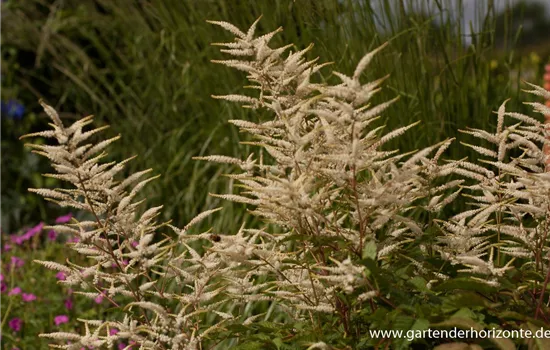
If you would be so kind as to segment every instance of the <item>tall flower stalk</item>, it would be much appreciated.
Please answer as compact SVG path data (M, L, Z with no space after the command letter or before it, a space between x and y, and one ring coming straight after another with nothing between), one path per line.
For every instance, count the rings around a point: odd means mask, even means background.
M244 204L265 224L261 227L243 227L235 234L190 233L193 226L220 208L199 214L181 229L156 221L162 207L141 210L140 191L156 177L147 177L151 169L121 177L127 161L102 163L106 148L120 136L96 143L88 141L106 127L84 131L93 119L87 116L66 128L53 108L41 103L52 121L52 129L24 136L52 138L57 145L29 144L35 152L50 159L56 172L48 175L73 185L68 189L30 189L57 204L86 212L90 218L44 227L80 238L70 247L88 258L89 265L63 264L38 260L39 264L64 273L63 285L80 286L79 294L91 298L105 297L118 313L106 320L83 320L85 335L59 332L40 335L58 340L58 347L77 350L84 346L112 346L115 341L135 342L143 349L201 349L232 344L259 330L271 316L305 324L317 338L329 338L321 330L334 324L338 340L364 339L364 327L379 326L390 312L397 328L426 311L420 304L438 307L442 314L420 321L422 326L447 324L438 321L457 298L444 290L458 277L497 289L515 268L523 273L510 292L499 294L489 308L532 306L535 320L547 313L543 304L549 279L550 173L545 170L550 158L544 150L549 134L547 124L527 115L506 111L505 102L497 111L495 132L469 128L463 131L490 146L463 144L480 154L479 162L442 160L453 140L446 140L421 150L406 152L390 149L391 141L415 127L416 123L385 132L381 116L397 99L376 103L375 94L383 88L384 77L367 83L361 81L371 62L387 43L364 55L351 75L331 72L341 82L334 84L317 82L320 70L328 66L308 57L312 46L292 52L292 45L271 48L271 41L282 29L256 36L257 21L245 32L227 22L210 21L234 35L233 41L215 44L231 58L213 61L246 73L251 93L214 96L269 115L266 121L230 120L242 132L249 134L256 151L241 159L216 154L195 159L233 164L240 170L227 176L240 184L241 192L211 195ZM446 218L443 209L461 197L470 201L471 209ZM531 93L550 100L550 92L533 84ZM550 107L531 102L535 112L549 116ZM324 341L299 343L314 348L328 348ZM297 330L292 327L285 339L295 338ZM532 302L525 302L524 294L532 291ZM505 340L493 340L502 347L510 345ZM416 309L406 303L421 300ZM545 282L531 276L547 275Z
M385 44L365 55L351 76L336 72L332 72L342 83L335 85L315 83L316 73L327 65L305 57L312 47L293 52L290 45L274 48L269 47L270 41L281 29L255 37L257 21L245 32L226 22L212 22L236 36L232 42L213 44L224 48L220 50L233 58L213 61L245 72L254 95L226 95L212 97L241 103L247 108L268 111L272 119L261 123L239 120L231 120L241 131L251 134L254 140L246 143L259 147L259 151L241 160L220 155L196 158L216 162L236 164L243 172L228 176L241 183L244 190L241 194L215 194L219 197L253 206L252 213L281 228L284 232L276 234L270 250L279 252L268 257L254 257L272 276L270 292L291 309L299 311L337 313L347 334L354 332L350 325L355 303L341 295L354 294L357 300L375 300L391 305L380 293L367 268L358 261L370 257L389 269L391 258L412 247L428 225L409 218L407 213L419 207L436 214L459 195L461 180L444 183L441 179L452 173L458 165L454 162L438 163L452 139L419 151L406 154L386 149L389 142L414 127L417 123L383 133L383 126L379 125L380 116L396 99L374 105L373 97L380 89L385 77L366 83L361 83L361 77L374 57L384 48ZM412 260L422 270L421 263Z
M54 231L78 237L77 243L70 244L71 248L88 258L89 265L81 266L68 261L66 265L47 261L36 261L46 267L64 273L62 284L81 288L76 293L92 299L105 298L113 308L122 312L123 318L104 320L84 320L85 335L60 332L40 335L66 342L58 348L79 349L84 346L92 347L111 346L115 341L134 342L144 349L196 349L207 334L230 320L223 316L206 328L201 321L204 314L216 312L223 307L222 289L215 281L223 266L215 252L199 254L189 245L192 241L208 239L209 234L189 235L187 230L218 209L200 214L181 230L155 220L162 207L151 208L138 215L138 208L145 201L136 199L145 185L157 177L146 177L152 170L141 171L124 178L119 176L129 159L122 162L100 162L108 155L104 150L120 136L113 137L97 143L89 142L90 138L108 127L105 126L87 131L83 128L92 123L92 117L85 117L66 128L54 109L42 102L45 111L52 121L52 129L23 136L55 139L58 145L28 144L35 152L50 159L56 172L44 175L56 178L73 185L68 189L29 189L64 207L70 207L89 213L90 220L78 220L73 218L71 222L45 227ZM170 227L177 232L176 239L158 232L165 227ZM117 334L109 331L114 328L118 329Z

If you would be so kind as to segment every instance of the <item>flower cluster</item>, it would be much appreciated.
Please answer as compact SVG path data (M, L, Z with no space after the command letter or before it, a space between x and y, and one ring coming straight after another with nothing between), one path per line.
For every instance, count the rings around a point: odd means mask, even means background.
M306 58L310 47L292 53L290 45L272 48L269 42L280 30L256 37L257 20L246 32L226 22L211 22L234 34L234 41L216 44L233 58L216 62L246 72L254 96L234 94L213 97L241 103L247 108L266 111L273 118L263 123L232 119L231 123L254 139L247 143L259 149L243 159L214 155L197 159L237 165L239 172L227 176L243 185L241 193L214 194L221 198L245 204L266 226L260 229L243 226L236 234L193 233L193 226L220 208L202 212L181 229L156 221L162 207L139 210L141 189L155 177L145 178L150 169L122 178L126 162L102 162L107 147L119 136L95 143L89 140L106 127L84 130L93 120L89 116L65 127L54 109L41 102L52 121L52 129L25 136L52 138L57 145L29 144L35 152L51 160L56 173L46 175L72 184L70 189L30 189L61 206L86 211L92 219L61 222L43 228L75 237L70 248L87 258L86 263L37 261L41 265L56 271L60 284L80 289L74 293L123 311L110 320L82 319L84 333L59 332L40 335L57 341L58 348L111 347L118 343L139 345L140 349L197 349L217 344L232 325L249 326L262 316L250 311L256 303L270 302L270 311L319 329L324 316L334 314L344 337L360 332L354 319L368 313L362 303L368 303L374 315L380 305L396 308L390 299L393 291L383 290L374 273L396 276L395 266L408 270L423 283L423 294L442 281L462 273L467 279L495 286L520 258L531 272L550 274L548 266L550 222L550 176L544 167L549 159L542 149L549 136L548 128L535 118L505 110L504 104L498 109L495 133L474 129L464 131L491 146L466 145L484 157L478 164L467 160L451 161L441 159L453 140L446 140L422 150L407 153L390 149L391 142L416 124L384 132L380 116L396 99L376 104L374 98L385 78L363 83L363 75L384 44L362 57L352 75L332 72L341 82L334 85L314 81L325 65ZM463 194L472 201L473 209L445 218L441 212ZM531 93L550 99L550 92L534 85ZM518 290L537 289L537 281L525 280ZM538 103L531 103L537 113L550 114L550 108ZM62 315L54 321L60 324L67 320Z
M97 303L107 302L114 308L124 310L123 318L116 320L78 320L84 323L85 335L61 332L40 335L52 339L71 342L59 346L69 349L79 349L83 346L88 347L111 346L117 342L136 343L147 349L194 349L210 332L238 319L220 311L226 302L219 284L222 277L229 267L220 257L221 253L213 249L201 255L191 247L192 242L209 240L210 234L190 235L189 229L219 208L198 215L182 229L155 222L162 207L151 208L137 216L137 208L144 201L136 200L141 189L154 178L143 179L151 170L142 171L123 179L115 179L129 159L121 163L100 163L106 154L103 150L118 137L94 144L84 142L106 127L85 131L84 127L92 122L92 117L87 117L68 127L64 126L54 109L42 102L45 110L52 120L52 130L28 135L24 137L40 136L57 140L57 146L31 144L35 152L52 160L56 173L47 175L73 184L73 189L30 189L64 207L70 207L88 212L94 220L58 220L57 224L43 228L74 237L70 242L73 250L93 261L88 265L81 265L71 262L67 265L49 261L35 261L56 272L60 284L79 289L73 293L92 299ZM203 315L218 311L218 320L206 328L200 321ZM170 227L177 235L177 241L157 232L161 227ZM112 328L119 330L116 334L111 333Z
M43 291L38 295L27 290L29 286L28 280L33 279L32 273L28 271L31 267L22 256L27 256L41 249L51 249L56 243L57 233L52 230L45 231L43 222L20 233L7 235L3 235L3 271L0 275L0 292L6 296L4 305L8 305L2 316L2 324L6 323L13 333L16 334L21 332L25 323L25 315L28 303L30 308L38 307L39 304L50 298ZM68 322L68 316L64 315L59 315L54 318L53 322L56 326ZM69 214L56 218L55 222L68 222L73 214ZM72 309L72 302L69 297L64 304L67 310Z
M239 165L243 172L229 176L242 183L246 191L239 195L231 194L216 195L222 198L255 206L252 213L283 228L284 232L263 247L264 255L252 254L256 266L262 266L274 276L269 289L295 309L333 312L343 308L338 294L358 291L363 296L379 293L367 277L367 270L357 262L365 257L365 247L373 247L377 259L384 260L421 236L428 224L410 219L406 213L416 206L422 206L432 212L439 212L459 195L461 180L442 183L444 178L459 168L457 162L438 163L452 139L411 154L401 154L396 150L387 150L386 144L416 125L407 126L383 134L381 126L375 126L381 115L396 99L374 105L371 98L379 91L384 78L366 83L360 81L363 73L383 45L364 56L351 76L333 72L342 82L334 86L312 82L317 72L326 65L304 58L310 48L285 55L291 45L273 49L268 44L278 30L259 37L254 36L256 21L246 33L226 22L213 22L237 36L233 42L215 44L226 48L221 50L235 58L216 62L246 72L253 88L258 92L256 97L241 95L213 96L222 99L244 103L247 108L268 110L275 118L262 123L239 120L231 120L241 131L251 134L256 141L248 143L260 147L261 151L242 160L223 156L207 156L198 159ZM300 244L289 246L284 243L301 237ZM278 251L267 255L265 251Z

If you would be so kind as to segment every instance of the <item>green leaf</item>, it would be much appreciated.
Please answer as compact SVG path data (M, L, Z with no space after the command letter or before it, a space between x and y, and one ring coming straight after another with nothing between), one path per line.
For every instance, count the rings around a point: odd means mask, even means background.
M364 247L362 253L362 258L364 259L368 258L369 259L375 260L376 259L377 251L376 242L375 244L374 240L370 240Z
M481 282L477 281L464 277L460 277L445 281L442 283L434 287L433 290L438 292L451 291L458 289L467 290L485 293L495 293L498 289Z
M477 319L477 315L471 310L463 307L464 308L461 308L455 313L450 317L452 318L456 318L469 319L473 319L471 320Z
M273 342L277 348L278 349L279 349L283 346L283 342L281 338L275 338L274 337Z
M432 293L432 291L426 287L427 283L425 279L419 276L416 276L409 280L410 283L419 291L426 293Z
M427 319L421 318L416 320L410 329L413 330L420 330L420 331L429 329L430 323Z
M264 344L260 343L261 342L251 341L253 342L248 342L242 343L238 345L233 347L233 349L242 350L261 350L265 349Z

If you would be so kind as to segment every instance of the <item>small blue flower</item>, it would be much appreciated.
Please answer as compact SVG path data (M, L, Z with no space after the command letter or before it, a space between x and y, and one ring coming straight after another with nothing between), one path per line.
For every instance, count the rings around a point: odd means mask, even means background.
M23 116L25 111L25 107L21 104L16 101L16 100L11 99L6 102L2 101L1 104L1 112L2 116L7 116L7 117L20 120Z

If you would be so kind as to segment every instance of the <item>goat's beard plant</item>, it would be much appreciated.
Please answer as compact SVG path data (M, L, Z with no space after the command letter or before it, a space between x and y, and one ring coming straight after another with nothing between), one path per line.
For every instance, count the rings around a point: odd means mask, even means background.
M513 286L512 295L533 291L533 303L513 298L517 310L529 305L534 312L533 319L546 313L543 301L546 285L541 286L548 269L548 239L550 207L550 179L544 168L546 157L541 150L548 133L542 124L533 118L499 109L496 134L471 129L470 133L496 145L496 150L473 146L480 154L495 158L477 165L466 161L439 161L452 139L407 155L385 149L387 143L415 125L410 125L382 134L382 127L375 127L380 114L396 100L374 105L370 102L384 79L362 84L359 77L382 46L362 58L352 76L333 72L342 82L336 86L311 82L323 65L304 58L309 49L285 54L291 45L273 49L267 45L279 30L255 38L256 21L246 33L226 22L213 22L237 36L233 42L220 44L234 59L216 62L247 72L257 96L232 95L214 97L244 103L247 108L268 110L274 118L262 123L234 119L230 122L254 137L259 151L242 160L219 155L199 159L235 164L243 171L228 176L240 182L245 190L239 194L217 194L222 198L246 204L267 224L264 229L242 228L236 235L188 234L190 227L219 209L200 214L182 229L155 222L160 206L136 215L141 201L134 201L138 193L150 179L141 180L149 171L140 172L121 180L113 180L127 162L100 163L104 150L116 137L93 145L82 143L104 127L86 132L82 129L93 121L89 116L66 128L52 108L44 104L45 112L51 117L53 130L27 135L55 138L58 146L30 145L51 160L57 173L50 175L73 184L74 189L32 190L60 205L87 211L93 219L51 227L58 231L76 235L82 240L71 247L89 258L89 266L40 262L45 266L68 274L64 284L81 287L83 296L94 298L103 293L122 318L110 320L84 320L86 334L56 333L41 335L66 342L57 346L73 350L86 346L111 346L116 341L135 342L143 349L194 349L230 338L244 338L246 331L231 325L253 325L256 320L267 320L275 314L306 325L302 332L313 334L300 345L325 346L321 341L337 344L376 344L363 330L373 327L411 329L413 324L397 326L397 315L426 319L414 325L419 330L447 317L436 309L428 311L411 306L416 301L441 305L448 289L436 289L458 275L497 287L513 266L538 273L539 278L525 278ZM444 207L459 197L463 188L473 192L469 197L478 202L475 208L446 220L439 215ZM267 303L271 306L266 316L251 309ZM287 331L289 341L301 340L295 328ZM521 122L505 127L505 115ZM164 226L176 232L171 236L158 233ZM550 99L549 91L536 87L536 93ZM542 104L534 104L536 112L550 112ZM193 249L196 240L203 248ZM457 272L456 263L465 267Z

